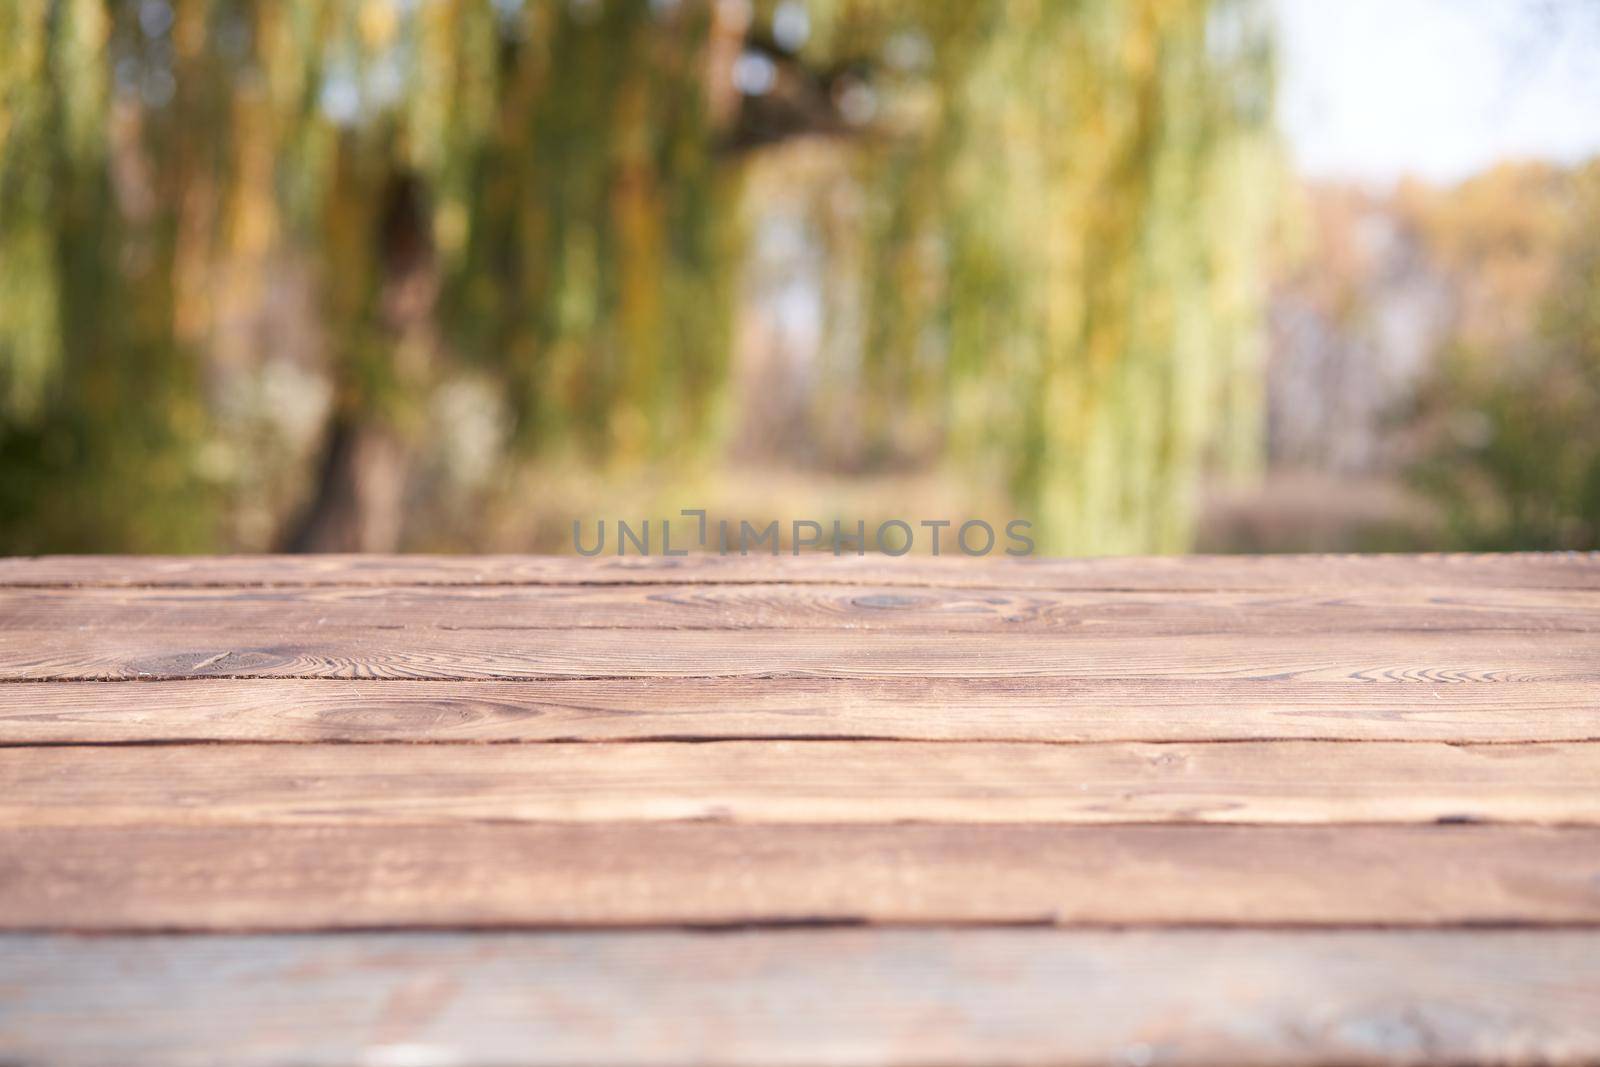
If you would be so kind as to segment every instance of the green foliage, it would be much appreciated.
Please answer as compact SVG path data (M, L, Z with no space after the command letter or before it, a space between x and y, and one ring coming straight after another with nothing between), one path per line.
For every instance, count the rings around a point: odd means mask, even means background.
M317 277L317 318L337 408L357 420L412 427L438 374L424 348L439 343L502 381L526 446L579 437L590 452L644 454L693 436L705 420L726 349L730 177L716 165L702 100L706 8L656 14L646 0L510 5L474 0L408 5L379 0L189 0L135 4L97 0L23 0L0 8L0 465L0 548L182 548L214 543L213 489L203 471L208 442L229 432L207 419L206 349L238 294L217 277L230 263L258 267L276 247L300 249ZM427 298L398 291L388 208L399 186L419 190L429 276L413 286L443 288L427 339L398 327L394 303Z
M1441 424L1434 447L1413 473L1443 507L1455 547L1474 550L1600 549L1600 227L1600 166L1591 165L1570 178L1570 188L1543 197L1558 213L1553 221L1563 234L1553 271L1535 289L1530 334L1490 348L1466 329L1455 339L1440 374L1424 397L1423 410ZM1503 224L1476 227L1478 234L1510 234L1509 240L1481 240L1476 244L1520 264L1528 253L1519 237L1527 227L1514 225L1534 198L1523 195L1487 205L1489 221ZM1503 316L1515 319L1515 309L1502 306Z
M194 463L204 420L194 385L199 366L173 333L173 220L153 188L123 191L136 200L131 209L119 202L109 163L111 143L138 120L111 114L103 56L114 27L95 0L12 5L0 35L13 53L5 62L4 140L0 144L0 307L0 471L0 545L17 551L182 548L207 544L209 499Z
M1249 468L1258 455L1259 266L1277 168L1270 128L1271 62L1261 10L1245 3L1087 1L1069 5L995 0L933 11L922 28L932 42L937 115L934 136L888 143L875 162L874 180L888 190L874 239L867 376L890 395L939 398L949 453L1010 485L1020 506L1036 519L1049 550L1079 552L1179 550L1190 540L1192 494L1207 465L1232 473Z
M741 260L742 112L725 85L734 5L640 0L16 0L0 8L0 550L214 546L231 477L215 446L231 439L215 396L241 307L263 305L264 265L285 254L315 277L315 334L339 416L414 436L447 361L497 384L511 418L515 454L572 444L587 455L641 461L693 446L712 427L732 333L731 293ZM1187 543L1192 490L1204 469L1248 467L1256 454L1257 263L1274 163L1267 126L1270 71L1259 7L1248 0L985 0L943 3L833 0L811 4L811 35L798 56L780 58L820 84L812 109L853 169L868 210L838 259L860 278L859 396L880 462L906 447L961 457L967 476L1001 479L1055 551L1175 549ZM765 32L775 5L760 3L752 32Z
M472 97L486 107L483 142L436 153L446 168L477 158L462 176L441 175L450 197L441 207L441 219L467 223L451 272L448 308L457 336L466 349L500 365L508 378L518 441L527 446L574 439L592 453L646 457L693 437L703 425L724 364L734 176L718 166L703 99L708 10L688 5L665 20L652 16L650 4L636 1L604 4L539 4L525 10L498 57L498 84Z

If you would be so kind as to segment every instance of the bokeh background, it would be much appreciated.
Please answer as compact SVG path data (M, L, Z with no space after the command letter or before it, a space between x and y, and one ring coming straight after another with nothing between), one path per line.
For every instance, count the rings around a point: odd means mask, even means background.
M670 517L691 506L731 519L1028 519L1047 553L1590 548L1600 545L1600 4L1580 0L0 0L0 551L570 551L573 519Z

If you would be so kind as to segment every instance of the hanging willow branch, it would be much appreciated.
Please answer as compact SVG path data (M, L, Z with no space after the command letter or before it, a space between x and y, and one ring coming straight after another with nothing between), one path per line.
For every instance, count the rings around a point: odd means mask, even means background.
M299 547L391 547L399 537L406 474L426 403L449 363L499 382L517 455L573 442L592 457L656 458L712 432L732 334L732 282L741 264L739 176L753 156L796 138L826 138L854 169L865 220L836 250L837 274L855 272L866 313L853 317L857 403L879 458L939 448L969 475L1001 478L1057 551L1182 547L1193 486L1207 466L1243 466L1254 453L1255 271L1272 159L1266 124L1270 72L1258 9L1247 0L978 0L937 4L868 0L738 4L685 0L21 0L0 6L0 455L0 537L8 548L207 547L229 490L214 447L230 434L207 390L240 307L262 305L262 264L283 253L314 275L316 332L332 393L323 447L287 535ZM761 76L733 87L736 64Z

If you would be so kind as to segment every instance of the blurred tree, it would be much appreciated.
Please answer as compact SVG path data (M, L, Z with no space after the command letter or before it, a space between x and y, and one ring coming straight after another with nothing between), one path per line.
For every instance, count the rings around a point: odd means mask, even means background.
M1269 51L1254 0L997 0L920 4L881 0L427 0L21 0L0 6L0 368L0 547L196 549L213 544L245 447L215 400L230 314L268 298L236 278L286 248L315 276L317 336L332 395L307 491L281 523L283 544L305 549L383 549L399 544L410 461L440 380L467 371L499 384L516 454L560 446L631 461L693 448L713 426L730 337L730 282L739 265L739 177L749 155L800 137L829 137L852 162L867 209L865 228L835 250L866 296L855 388L878 462L908 448L960 455L972 473L1004 479L1054 550L1177 548L1186 542L1192 487L1207 462L1246 469L1256 449L1256 259L1272 175Z
M176 204L191 188L186 175L206 145L174 134L195 97L189 93L166 114L114 101L107 58L126 27L119 27L100 0L23 0L0 10L0 15L0 203L0 507L0 541L13 550L198 548L209 544L210 497L196 461L204 427L197 355L178 331L176 281L180 237ZM145 164L158 154L170 163L159 170ZM173 87L165 81L152 89L170 99ZM171 57L173 66L193 57L188 53Z
M1278 167L1271 125L1272 76L1269 27L1260 5L1232 0L1084 0L1078 4L999 0L933 8L887 43L913 74L923 62L935 94L933 136L890 138L869 159L873 182L887 187L874 232L867 356L871 397L938 397L946 451L1007 484L1050 550L1082 553L1181 550L1190 542L1194 493L1207 466L1230 475L1250 474L1260 450L1261 263Z
M1413 208L1440 261L1487 290L1461 303L1475 313L1461 316L1446 343L1440 371L1419 399L1420 419L1431 428L1426 452L1412 473L1443 507L1456 547L1475 550L1600 548L1600 162L1571 171L1536 165L1499 168L1450 192L1419 201Z

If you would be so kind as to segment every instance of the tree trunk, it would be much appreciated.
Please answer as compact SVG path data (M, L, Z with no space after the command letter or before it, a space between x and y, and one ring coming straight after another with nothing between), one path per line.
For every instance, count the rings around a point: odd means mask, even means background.
M293 552L391 552L399 548L410 450L389 407L357 388L354 401L341 398L330 413L314 494L284 539L284 549ZM396 392L405 400L423 395L435 345L432 314L437 288L437 276L422 188L413 176L396 172L388 178L375 228L377 269L381 272L376 307L377 329L386 348Z
M315 495L288 538L284 548L291 552L387 552L398 548L406 467L404 448L396 433L372 421L363 421L341 411L331 418L319 467Z

